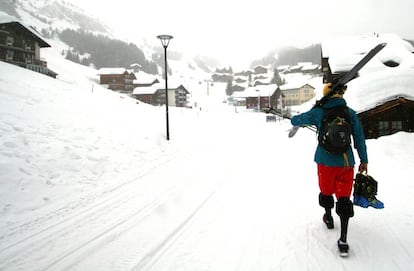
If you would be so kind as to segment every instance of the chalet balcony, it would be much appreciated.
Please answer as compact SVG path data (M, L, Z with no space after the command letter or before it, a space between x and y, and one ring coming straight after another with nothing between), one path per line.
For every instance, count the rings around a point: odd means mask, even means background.
M28 58L12 57L14 58L6 58L6 61L23 67L32 66L36 66L46 68L47 66L47 62L42 60L35 60Z
M0 42L0 47L2 48L6 48L12 50L21 52L26 53L34 53L35 51L34 47L30 46L31 45L27 45L12 43L14 44L10 43L1 44Z

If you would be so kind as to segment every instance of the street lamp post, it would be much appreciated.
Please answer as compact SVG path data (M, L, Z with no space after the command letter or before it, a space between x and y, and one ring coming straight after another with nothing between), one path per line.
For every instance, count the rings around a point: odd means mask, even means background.
M166 139L169 140L169 119L168 100L168 79L167 60L167 48L171 39L173 38L173 36L167 35L160 35L156 37L161 40L162 45L164 48L164 54L165 74L165 90L166 94L165 98L166 108Z

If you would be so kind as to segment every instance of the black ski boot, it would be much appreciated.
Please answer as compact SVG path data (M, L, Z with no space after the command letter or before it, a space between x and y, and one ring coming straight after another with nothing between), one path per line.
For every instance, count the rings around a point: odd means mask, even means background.
M333 217L326 214L324 214L323 217L323 221L326 225L328 229L332 229L334 228L334 224Z
M341 257L347 257L349 254L349 246L347 242L344 242L339 239L337 243L338 245L339 253Z

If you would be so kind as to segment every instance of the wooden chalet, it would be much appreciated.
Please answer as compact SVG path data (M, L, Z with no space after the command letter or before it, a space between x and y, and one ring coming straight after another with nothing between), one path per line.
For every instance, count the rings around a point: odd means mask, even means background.
M283 99L283 95L279 87L275 84L270 84L268 85L260 85L253 87L247 87L244 91L238 92L233 93L233 98L237 100L244 99L243 105L244 103L247 109L258 109L269 108L271 107L276 108L281 95Z
M56 78L57 74L48 68L46 61L41 60L40 55L40 49L42 48L51 47L40 35L37 31L30 27L25 25L21 22L17 21L3 20L0 23L0 60L15 65L40 73Z
M166 98L165 94L166 92L164 83L157 83L150 86L140 87L136 87L133 91L133 97L143 102L153 105L164 105ZM186 107L188 103L188 99L189 91L181 84L177 84L179 85L174 85L168 86L168 105L171 106L182 107Z
M134 73L124 68L102 68L97 72L100 77L100 84L105 86L109 89L120 92L125 93L132 93L134 86L134 81L136 77Z
M156 91L157 93L157 88L152 86L142 86L136 87L133 91L132 96L136 99L145 103L153 105L157 105L161 104L161 101L158 101Z
M264 67L259 65L258 67L257 65L254 69L254 73L257 74L266 74L268 71L268 69Z
M386 135L390 135L400 131L414 132L414 99L408 99L405 97L399 96L389 100L370 109L359 113L358 115L361 121L364 131L365 137L368 139L377 138Z

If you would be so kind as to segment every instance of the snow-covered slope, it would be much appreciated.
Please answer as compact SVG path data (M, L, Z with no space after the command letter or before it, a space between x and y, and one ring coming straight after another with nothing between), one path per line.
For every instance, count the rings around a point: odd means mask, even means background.
M0 5L3 11L36 28L39 32L43 30L62 30L67 28L72 29L81 29L88 31L109 34L110 30L105 24L83 10L63 0L17 0L15 1L2 1Z
M355 208L356 213L350 222L349 237L351 252L349 259L338 258L335 245L339 234L339 220L335 216L335 230L328 231L321 222L322 211L319 206L316 170L312 161L316 135L303 128L293 139L288 139L286 131L290 126L287 121L266 123L264 114L230 108L212 93L201 111L197 109L170 108L171 141L165 141L165 108L147 106L96 85L94 70L68 62L52 51L46 51L48 64L60 74L57 80L0 61L0 270L210 270L364 270L414 270L414 217L412 213L414 146L413 134L401 133L368 141L369 171L379 182L379 198L385 202L385 210ZM215 84L210 91L222 88ZM207 91L205 81L202 89Z
M104 19L94 17L86 11L64 0L18 0L14 1L0 1L0 20L5 17L10 18L10 16L15 20L19 20L27 25L35 28L39 33L46 34L45 38L52 37L52 40L48 40L54 47L56 43L65 46L60 46L59 48L67 50L68 46L61 43L56 35L56 31L61 31L66 29L81 30L105 35L112 38L135 43L144 53L147 59L150 60L153 54L163 54L163 49L159 41L155 38L150 41L144 39L138 36L126 36L113 28L110 24L105 22ZM208 57L197 55L190 55L183 51L177 50L174 46L174 40L169 49L170 54L173 53L178 59L175 70L184 71L191 74L200 71L204 73L214 70L218 64L218 60L213 60L212 56Z

